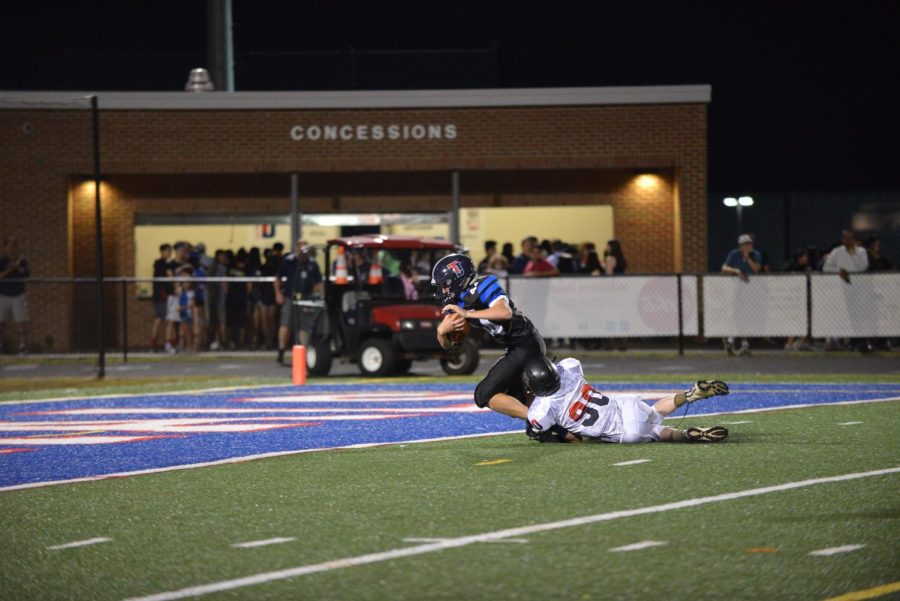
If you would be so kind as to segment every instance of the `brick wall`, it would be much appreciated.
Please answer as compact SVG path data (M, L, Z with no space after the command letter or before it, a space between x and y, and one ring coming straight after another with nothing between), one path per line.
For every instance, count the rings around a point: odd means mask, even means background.
M450 206L450 170L461 171L462 206L510 206L556 204L609 204L614 207L615 230L628 256L630 272L699 271L706 267L706 105L651 105L425 110L208 111L111 111L101 113L105 271L107 275L133 275L133 230L136 213L220 214L289 213L289 172L300 172L302 207L307 212L447 210ZM92 187L82 182L92 174L90 114L86 111L0 111L0 174L5 184L0 190L3 232L19 235L21 248L32 263L34 276L93 276L95 272L94 204ZM94 287L31 284L32 343L45 349L91 348L95 343ZM289 134L291 126L387 124L455 124L457 138L436 140L294 141ZM129 336L132 342L146 344L149 303L131 302ZM107 299L110 344L120 340L121 296L112 290ZM640 187L635 176L648 171L657 175L657 186Z

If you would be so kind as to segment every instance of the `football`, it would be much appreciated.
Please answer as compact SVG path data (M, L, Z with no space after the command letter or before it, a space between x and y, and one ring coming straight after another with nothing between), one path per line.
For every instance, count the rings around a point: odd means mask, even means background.
M459 330L454 330L447 336L453 344L458 344L462 342L467 336L469 332L469 325L467 320L463 320L463 328Z

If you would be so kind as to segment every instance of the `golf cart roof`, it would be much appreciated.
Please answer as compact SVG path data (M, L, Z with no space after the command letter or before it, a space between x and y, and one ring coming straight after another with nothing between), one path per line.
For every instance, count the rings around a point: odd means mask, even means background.
M372 234L337 238L328 240L328 245L335 245L351 249L363 248L368 249L412 250L457 250L462 248L451 242L443 239L407 236Z

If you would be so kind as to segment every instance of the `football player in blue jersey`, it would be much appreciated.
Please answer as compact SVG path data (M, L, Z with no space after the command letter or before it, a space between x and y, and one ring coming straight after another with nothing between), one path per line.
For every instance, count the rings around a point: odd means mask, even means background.
M447 317L437 327L437 337L442 349L450 349L453 345L450 335L456 330L463 330L466 319L471 326L483 329L497 342L506 348L506 352L491 368L483 380L477 385L474 396L476 404L509 416L526 419L528 410L524 404L525 394L522 378L523 367L530 358L545 356L546 350L544 341L534 325L510 300L495 275L478 275L472 260L467 255L451 254L440 259L433 268L431 283Z

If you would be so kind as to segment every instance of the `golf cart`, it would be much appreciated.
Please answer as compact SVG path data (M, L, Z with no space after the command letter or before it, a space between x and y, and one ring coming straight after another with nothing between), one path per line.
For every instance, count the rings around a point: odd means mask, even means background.
M479 363L479 344L472 336L446 352L437 342L436 329L443 316L432 296L429 273L420 275L416 286L419 300L411 300L397 269L402 261L432 265L442 256L462 249L448 241L407 236L362 235L329 240L324 249L324 301L294 301L299 328L307 339L307 372L313 375L328 375L334 359L357 364L365 376L387 376L407 373L415 360L439 359L442 368L448 375L466 375L474 372ZM357 278L356 263L369 262L370 268Z

